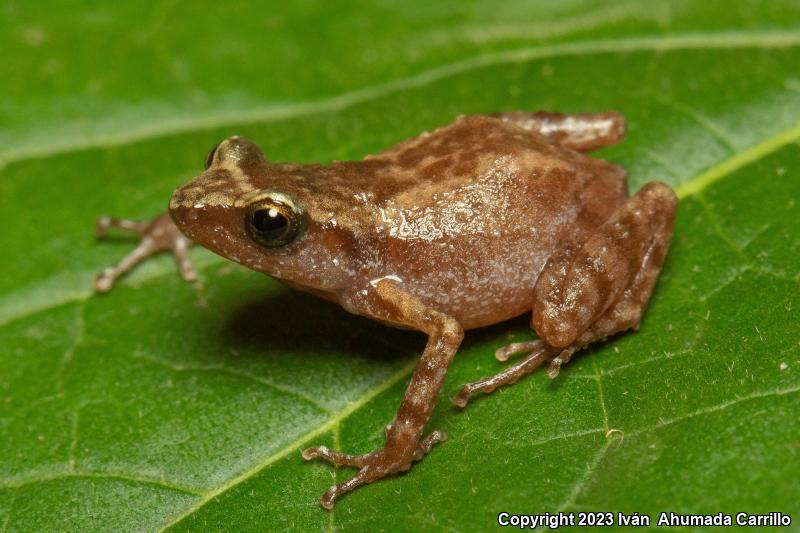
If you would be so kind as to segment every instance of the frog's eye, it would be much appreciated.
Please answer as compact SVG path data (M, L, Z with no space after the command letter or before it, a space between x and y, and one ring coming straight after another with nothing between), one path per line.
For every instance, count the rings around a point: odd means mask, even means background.
M299 233L301 222L300 214L293 204L273 198L267 198L249 207L246 216L246 225L251 238L263 246L270 248L275 248L283 246L293 241Z
M221 143L217 143L209 152L206 157L205 162L205 168L207 171L210 167L213 161L214 156L217 150Z

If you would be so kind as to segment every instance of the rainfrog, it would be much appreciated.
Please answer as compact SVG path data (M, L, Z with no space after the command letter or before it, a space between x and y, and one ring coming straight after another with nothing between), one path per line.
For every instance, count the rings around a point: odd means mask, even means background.
M320 502L328 510L341 495L386 476L406 471L447 437L442 431L424 432L449 367L467 330L501 322L530 311L537 338L499 348L495 355L501 362L520 354L519 360L498 374L464 385L452 401L463 408L472 395L510 384L545 362L552 378L576 351L622 331L637 329L668 250L677 204L675 193L663 183L651 182L629 197L623 168L584 154L590 150L614 144L624 136L625 122L617 112L568 114L522 111L478 116L462 116L449 125L423 134L359 161L306 164L270 162L254 143L235 135L223 141L208 154L204 172L174 192L167 212L147 223L101 217L96 228L100 235L112 226L133 230L143 237L138 247L118 264L103 271L94 282L98 291L108 291L120 275L157 250L172 249L185 279L196 277L186 251L194 241L229 259L338 304L346 310L394 326L421 330L429 338L394 419L385 428L385 446L367 454L353 455L319 445L302 451L305 460L319 458L358 470L353 478L327 489Z

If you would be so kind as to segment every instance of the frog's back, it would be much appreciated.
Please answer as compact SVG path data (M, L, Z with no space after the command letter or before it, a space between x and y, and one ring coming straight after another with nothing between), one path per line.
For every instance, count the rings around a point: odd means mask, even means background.
M611 171L616 179L624 180L624 175L618 167L557 145L539 133L489 116L461 116L449 125L419 135L358 163L364 167L365 189L377 189L387 197L393 195L400 199L413 197L416 205L437 190L450 190L456 181L463 183L480 180L496 171L500 165L514 167L518 178L527 182L546 173L557 173L570 178L580 178Z
M539 134L488 116L463 117L447 126L409 140L361 162L342 164L360 166L351 179L362 181L356 186L369 194L375 222L374 241L364 249L381 249L381 273L394 273L407 280L410 290L425 301L458 317L466 327L479 326L520 314L529 308L533 286L548 257L567 233L577 233L604 220L626 195L623 172L618 167L559 146Z
M360 190L370 192L374 205L383 206L381 217L392 211L405 210L407 226L414 221L414 213L425 213L425 227L431 227L430 219L468 218L477 233L499 236L546 226L538 213L553 213L579 206L584 217L603 221L627 195L624 169L618 166L560 146L537 132L488 116L462 116L451 124L403 142L388 150L349 165L361 165L352 178ZM456 224L459 232L469 231L469 224Z

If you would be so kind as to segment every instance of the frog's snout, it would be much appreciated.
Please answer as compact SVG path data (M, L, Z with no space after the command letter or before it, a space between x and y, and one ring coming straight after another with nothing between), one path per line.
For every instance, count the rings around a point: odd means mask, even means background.
M182 232L194 240L201 240L197 234L213 218L212 213L219 205L215 198L208 195L203 184L198 182L199 177L174 191L170 200L169 209L170 216Z
M197 240L194 230L200 223L200 215L196 209L188 202L180 189L177 189L172 196L169 207L169 214L175 224L185 235L193 240Z
M195 198L187 193L185 187L175 190L170 205L169 213L175 224L187 237L206 248L225 257L232 258L236 256L236 242L241 241L241 236L236 231L243 226L240 212L225 205L204 203L208 198Z

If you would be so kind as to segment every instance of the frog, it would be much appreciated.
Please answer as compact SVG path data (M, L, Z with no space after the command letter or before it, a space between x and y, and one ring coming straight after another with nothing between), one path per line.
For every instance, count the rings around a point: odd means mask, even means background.
M544 364L553 379L578 350L639 327L671 242L677 204L675 192L661 181L651 181L630 196L624 167L590 156L588 152L618 143L626 133L625 117L615 111L567 114L545 111L513 111L501 113L459 116L454 122L358 160L307 164L270 161L255 143L237 135L225 139L208 153L203 172L173 192L167 212L145 222L104 217L97 221L98 236L116 227L139 233L141 242L130 254L98 275L93 287L106 293L125 272L157 251L171 250L185 280L197 278L187 251L195 243L284 284L339 304L344 310L395 327L418 330L428 338L395 416L384 428L385 444L372 452L354 454L319 445L302 450L304 460L318 459L357 470L348 480L330 487L319 500L329 510L342 495L388 476L408 471L448 437L442 430L424 432L465 331L499 323L530 313L531 338L500 347L494 354L501 363L517 358L500 372L462 386L451 402L463 409L473 397L512 384Z

